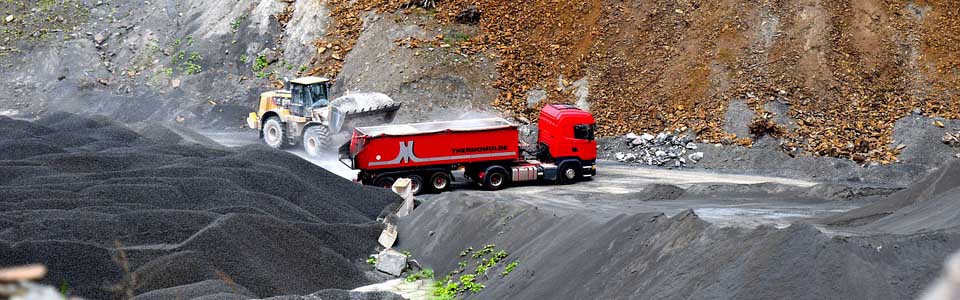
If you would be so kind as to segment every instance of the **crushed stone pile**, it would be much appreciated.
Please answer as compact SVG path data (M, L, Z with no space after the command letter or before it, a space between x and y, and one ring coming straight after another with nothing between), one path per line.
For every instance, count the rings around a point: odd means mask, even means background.
M600 147L606 148L601 155L606 155L608 159L613 159L620 162L644 164L651 166L683 167L690 163L696 163L703 159L705 153L697 151L698 146L692 137L675 133L662 132L656 135L646 133L639 135L632 133L626 134L621 138L615 140L612 146L607 142L601 143L608 145Z
M709 223L690 210L671 216L655 213L622 214L611 219L578 212L561 214L550 209L514 201L495 201L483 196L448 193L423 205L399 225L404 238L399 245L415 253L430 253L417 261L441 275L456 269L464 259L460 253L473 244L493 244L509 253L508 260L521 262L507 277L498 276L503 268L491 268L485 287L472 299L916 299L937 276L946 257L960 246L958 227L917 234L880 234L846 236L829 234L810 224L795 223L785 228L763 225L752 229L719 227Z
M821 223L832 225L857 228L862 230L888 232L907 234L943 230L960 226L960 161L952 161L923 178L911 187L892 194L869 205L824 219Z
M400 198L386 190L357 185L288 153L256 145L226 151L182 142L168 133L152 132L149 138L106 120L55 112L32 123L0 116L0 183L0 266L42 263L51 270L42 283L68 287L70 293L93 299L129 298L138 299L245 299L289 295L305 295L328 289L350 289L370 283L360 266L365 255L373 251L382 225L375 221L386 207Z

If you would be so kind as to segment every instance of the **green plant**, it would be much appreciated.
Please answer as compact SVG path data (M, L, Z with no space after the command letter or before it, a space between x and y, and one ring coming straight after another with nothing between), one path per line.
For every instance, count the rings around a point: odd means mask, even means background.
M434 271L431 269L423 269L418 272L410 275L405 278L406 282L414 282L418 280L429 279L433 279L434 277Z
M231 29L234 33L238 31L243 21L246 20L247 16L246 15L242 15L236 18L230 23Z
M68 284L66 280L62 280L60 285L59 288L59 293L65 297L68 297L69 295L69 288Z
M435 299L454 299L463 294L469 292L476 293L481 291L486 286L477 281L485 277L486 273L510 255L504 250L496 251L495 245L490 244L483 247L481 250L474 252L472 246L461 252L459 256L464 257L473 252L472 257L477 266L473 273L461 275L455 280L452 279L454 275L462 273L469 265L469 261L462 261L458 263L458 269L452 271L441 280L434 282L432 293ZM500 276L506 276L517 268L519 264L518 262L512 262L506 266Z
M512 272L518 267L519 263L519 261L515 261L506 265L505 269L502 273L501 271L501 277L504 277L508 275Z
M374 256L372 256L366 259L366 263L370 265L375 265L377 262L377 258Z
M265 56L261 55L260 55L255 58L252 68L254 72L259 72L264 70L269 64Z
M409 250L406 250L402 251L403 255L407 257L411 257L412 255L412 254Z
M493 244L488 244L481 249L473 254L473 258L480 258L488 254L493 252L495 245Z
M196 74L202 72L202 67L198 64L202 59L201 55L197 52L192 52L186 61L184 61L181 67L184 69L184 73L188 75Z
M245 54L241 54L239 57L240 62L244 64L248 63L248 58Z

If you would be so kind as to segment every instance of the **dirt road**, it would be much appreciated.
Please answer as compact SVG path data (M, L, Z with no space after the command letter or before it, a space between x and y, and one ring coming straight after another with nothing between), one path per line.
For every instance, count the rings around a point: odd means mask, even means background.
M500 201L513 201L531 204L541 209L548 209L558 214L568 214L591 211L599 218L611 218L624 213L661 212L672 216L686 209L692 209L705 220L723 226L753 227L763 224L785 226L793 221L820 217L857 208L858 204L842 201L833 201L803 194L799 192L818 183L787 178L716 173L700 171L656 169L622 165L607 161L600 161L597 176L593 179L571 185L534 185L514 187L496 192L483 191L466 182L460 174L454 174L460 182L452 193L476 194ZM229 148L259 143L255 132L201 132L207 136ZM294 153L332 172L349 179L354 179L357 173L340 163L334 155L318 159L308 157L301 149L289 149ZM429 201L446 195L422 195L422 199Z

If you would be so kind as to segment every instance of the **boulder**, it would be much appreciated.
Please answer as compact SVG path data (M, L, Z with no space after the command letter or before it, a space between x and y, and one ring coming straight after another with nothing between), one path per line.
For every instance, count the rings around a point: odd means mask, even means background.
M704 153L702 152L696 152L694 153L693 153L688 156L689 160L696 163L703 159L704 155Z
M407 266L407 257L402 253L392 249L389 249L382 251L378 254L375 268L380 271L395 276L400 276L403 271Z

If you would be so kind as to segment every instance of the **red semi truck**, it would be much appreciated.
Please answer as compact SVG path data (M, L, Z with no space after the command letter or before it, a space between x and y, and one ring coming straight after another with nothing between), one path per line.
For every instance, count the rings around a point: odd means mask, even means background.
M538 126L538 145L525 145L520 141L518 127L501 118L465 120L355 128L351 141L339 148L340 161L352 169L360 170L358 179L362 184L386 187L391 186L397 178L410 178L415 193L447 190L453 181L452 170L463 169L465 177L487 189L494 190L503 188L513 183L541 181L568 184L596 174L595 164L597 147L594 135L595 120L589 113L570 105L548 105L541 110Z

